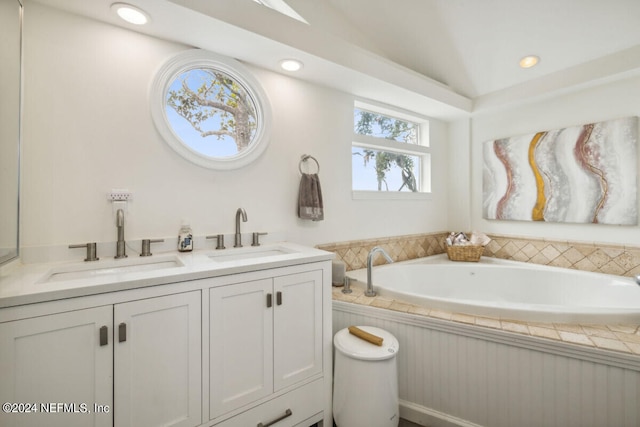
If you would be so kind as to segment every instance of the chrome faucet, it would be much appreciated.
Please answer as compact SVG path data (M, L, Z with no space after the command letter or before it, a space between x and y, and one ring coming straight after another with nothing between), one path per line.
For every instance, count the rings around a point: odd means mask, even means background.
M367 259L367 288L365 292L365 296L372 297L376 296L376 292L373 290L372 277L372 267L373 259L376 253L380 252L390 264L394 260L380 247L374 247L369 253Z
M124 213L122 209L118 209L116 213L117 238L116 254L115 259L125 258L127 257L126 252L126 244L124 238Z
M235 222L236 226L235 231L235 242L234 247L238 248L242 246L242 240L240 222L240 216L243 222L247 222L247 216L246 211L242 208L238 208L236 212Z

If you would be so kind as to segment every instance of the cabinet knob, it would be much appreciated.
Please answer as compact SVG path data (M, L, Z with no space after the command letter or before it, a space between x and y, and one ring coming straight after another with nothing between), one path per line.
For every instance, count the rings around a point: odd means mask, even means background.
M108 345L108 327L106 326L101 326L99 330L99 340L100 346L104 346Z
M118 341L121 342L125 342L126 340L126 323L122 322L124 323L120 323L118 327Z

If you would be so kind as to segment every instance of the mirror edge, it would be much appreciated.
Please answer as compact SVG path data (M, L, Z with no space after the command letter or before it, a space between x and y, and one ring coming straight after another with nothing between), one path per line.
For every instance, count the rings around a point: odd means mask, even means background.
M18 34L19 52L19 67L20 71L19 75L18 120L18 135L17 142L18 146L16 159L17 163L17 178L16 182L17 188L16 213L16 223L15 250L0 258L0 270L12 262L19 260L20 256L20 208L21 200L20 196L21 190L21 169L22 132L23 102L23 85L24 81L23 74L24 70L23 63L24 56L23 47L23 21L24 5L22 0L15 0L18 5L18 26L19 30Z

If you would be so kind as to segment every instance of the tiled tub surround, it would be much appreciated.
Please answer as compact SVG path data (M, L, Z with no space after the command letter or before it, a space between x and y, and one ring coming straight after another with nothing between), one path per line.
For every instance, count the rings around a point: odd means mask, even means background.
M580 270L633 277L640 274L640 247L603 244L588 242L577 242L496 235L490 235L492 241L485 247L484 256ZM437 233L421 234L324 244L316 246L320 249L336 253L336 259L345 261L347 271L365 268L368 253L374 246L379 246L386 250L395 261L403 261L438 254L445 253L444 240L448 234L446 231ZM386 262L381 258L375 258L374 265Z
M439 254L445 252L444 241L449 233L442 232L438 233L421 234L342 242L318 245L317 248L327 251L336 253L336 260L340 260L345 263L347 271L365 268L368 254L371 249L377 246L381 247L396 261L404 261ZM374 266L385 262L381 256L374 259Z
M376 326L388 330L400 340L398 359L401 417L421 425L457 426L530 427L599 427L607 425L637 427L640 423L640 335L640 325L630 324L601 325L523 322L443 311L378 296L371 299L363 295L364 283L352 282L353 294L343 294L340 288L333 288L333 332L354 324ZM493 240L485 249L485 256L606 273L619 272L630 276L640 273L640 248L631 248L491 235ZM443 241L448 232L324 245L318 247L336 253L336 258L345 261L348 270L364 268L369 249L380 245L397 261L444 253Z

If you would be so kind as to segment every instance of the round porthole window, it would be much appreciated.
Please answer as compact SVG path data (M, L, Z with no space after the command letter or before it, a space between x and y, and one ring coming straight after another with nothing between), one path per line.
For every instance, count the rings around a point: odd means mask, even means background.
M174 56L161 67L154 80L151 90L151 111L156 126L166 142L179 154L195 164L212 169L235 169L246 165L255 160L267 147L271 115L269 102L259 83L242 64L235 60L202 50L190 50Z

